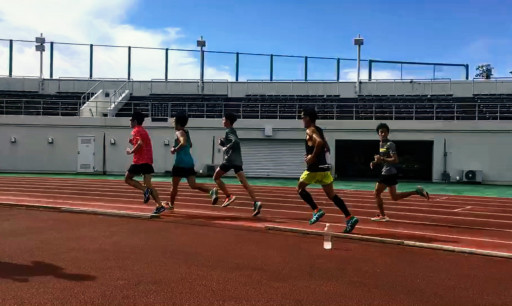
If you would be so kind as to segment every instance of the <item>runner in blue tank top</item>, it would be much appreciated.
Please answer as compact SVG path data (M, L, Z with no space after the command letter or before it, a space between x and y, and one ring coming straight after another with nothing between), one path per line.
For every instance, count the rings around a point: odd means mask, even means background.
M176 156L174 165L172 169L172 186L170 198L170 202L166 202L170 209L174 209L174 205L178 190L179 184L182 178L186 178L191 189L198 190L205 193L209 193L212 199L212 203L216 203L218 199L218 192L216 188L210 189L204 185L196 183L196 173L194 167L194 161L190 151L192 147L192 143L189 132L185 128L188 123L188 116L184 113L178 113L174 119L174 127L176 131L176 138L173 146L170 151L170 153Z

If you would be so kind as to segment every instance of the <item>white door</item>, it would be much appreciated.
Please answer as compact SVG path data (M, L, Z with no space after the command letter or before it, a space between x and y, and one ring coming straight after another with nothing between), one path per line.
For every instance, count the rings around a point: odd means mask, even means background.
M254 177L299 178L306 167L304 160L305 148L304 140L274 139L241 139L241 145L244 173L249 177Z
M95 169L94 164L94 154L95 156L94 147L95 140L94 136L78 136L78 155L77 162L78 160L77 168L77 172L94 172Z

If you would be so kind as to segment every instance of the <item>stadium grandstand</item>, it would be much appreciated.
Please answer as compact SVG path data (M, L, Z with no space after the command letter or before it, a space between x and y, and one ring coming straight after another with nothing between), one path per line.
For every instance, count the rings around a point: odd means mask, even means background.
M64 165L57 159L44 166L17 162L7 163L6 171L37 171L122 173L126 165L118 160L119 148L115 146L116 140L125 138L126 119L135 111L141 111L150 117L147 126L154 131L154 138L166 145L155 150L165 152L170 139L169 121L178 111L185 111L193 119L189 129L203 131L195 138L201 141L194 153L200 167L207 175L222 158L215 146L215 137L223 133L218 121L226 111L234 112L241 118L239 125L241 137L245 139L244 147L247 164L248 176L273 176L296 177L303 167L302 157L303 145L300 112L305 106L314 106L329 138L337 144L332 163L338 178L368 178L372 175L366 166L367 160L357 158L360 151L371 158L375 140L374 129L377 123L382 121L390 124L402 148L412 144L404 154L409 162L403 165L402 178L432 181L454 181L468 170L483 171L483 182L505 183L512 182L512 171L500 172L494 161L477 159L464 153L474 142L466 137L472 133L493 143L484 144L479 150L494 148L499 153L510 130L506 122L512 119L512 79L502 78L481 79L469 77L468 64L422 63L366 60L368 78L357 81L340 79L340 62L356 64L354 59L330 59L336 72L332 80L308 80L308 62L315 57L304 57L304 80L276 80L273 62L279 55L261 55L269 58L269 78L265 80L239 80L239 53L235 53L235 80L211 80L200 78L193 80L175 80L167 78L168 61L166 56L164 79L136 80L131 79L129 60L127 79L106 79L93 76L92 50L89 76L53 78L54 62L50 61L50 77L20 77L13 74L12 58L9 59L9 73L0 79L0 122L8 134L28 134L27 130L37 129L47 137L62 138L60 134L73 133L64 137L74 145L66 144L63 152L76 152L76 138L83 136L84 127L91 129L85 134L102 143L95 146L87 163L75 156ZM371 77L377 63L399 65L403 67L418 65L433 67L433 74L415 78L386 80ZM436 71L446 66L461 69L460 78L436 78ZM167 155L156 156L158 172L168 171ZM291 158L275 158L265 166L261 161L284 152L293 152ZM21 149L11 146L3 149L6 156ZM348 141L354 150L343 150ZM33 152L35 144L30 144L26 151ZM201 51L205 57L216 51ZM77 131L68 128L78 126L83 128ZM28 145L20 141L16 147Z

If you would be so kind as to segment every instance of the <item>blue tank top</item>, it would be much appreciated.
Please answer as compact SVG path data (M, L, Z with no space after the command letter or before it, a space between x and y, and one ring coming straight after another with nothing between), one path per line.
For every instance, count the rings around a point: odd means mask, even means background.
M192 144L188 130L185 130L186 136L187 138L186 145L181 147L176 153L174 165L178 167L189 168L194 168L194 161L190 152L190 147L191 149ZM174 143L174 147L179 146L180 142L178 138L176 138Z

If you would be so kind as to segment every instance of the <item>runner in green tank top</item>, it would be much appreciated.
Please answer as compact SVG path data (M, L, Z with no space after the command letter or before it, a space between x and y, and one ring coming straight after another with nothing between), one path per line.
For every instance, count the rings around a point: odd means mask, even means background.
M230 193L221 178L224 174L232 170L234 171L237 177L250 196L253 202L253 212L252 216L256 216L260 214L262 206L261 202L258 201L252 188L248 182L243 171L243 166L240 142L236 132L233 126L237 119L236 114L227 112L229 113L224 114L223 123L224 126L227 130L224 138L219 141L219 145L223 147L224 154L225 156L224 161L217 169L214 175L214 179L218 187L222 190L226 197L225 201L223 202L222 207L226 207L232 203L237 197Z

